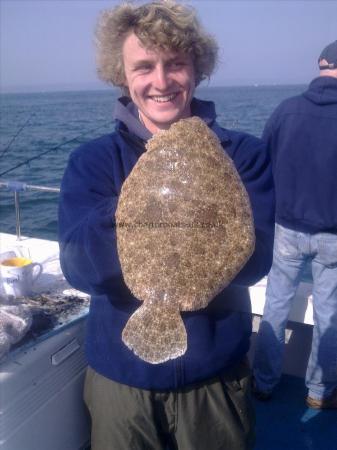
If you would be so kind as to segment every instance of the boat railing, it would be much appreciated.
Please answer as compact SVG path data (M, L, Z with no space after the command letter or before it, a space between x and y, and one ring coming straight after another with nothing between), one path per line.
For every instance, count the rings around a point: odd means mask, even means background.
M21 240L21 230L20 207L20 193L27 191L35 191L42 192L55 193L59 194L60 188L44 186L40 185L34 185L28 184L24 182L18 181L0 181L0 189L4 189L14 193L15 214L16 220L16 232L17 240Z

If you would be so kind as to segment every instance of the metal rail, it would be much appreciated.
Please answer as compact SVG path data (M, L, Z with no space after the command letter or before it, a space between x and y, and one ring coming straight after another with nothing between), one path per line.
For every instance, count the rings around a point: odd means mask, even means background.
M5 189L14 193L15 210L16 222L16 230L17 240L21 240L21 231L20 208L20 198L19 193L25 191L33 191L46 192L59 193L61 188L50 187L38 185L31 185L23 182L15 181L0 181L0 189Z

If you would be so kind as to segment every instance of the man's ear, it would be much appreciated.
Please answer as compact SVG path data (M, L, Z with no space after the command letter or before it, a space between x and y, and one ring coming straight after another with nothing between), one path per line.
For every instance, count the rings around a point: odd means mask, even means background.
M130 97L130 93L127 85L126 84L122 86L121 85L121 90L123 95L126 96Z

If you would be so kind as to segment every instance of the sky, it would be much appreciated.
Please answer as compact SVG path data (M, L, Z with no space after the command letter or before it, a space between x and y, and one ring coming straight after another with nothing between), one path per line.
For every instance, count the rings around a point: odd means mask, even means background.
M258 0L235 0L201 1L194 0L185 2L194 6L204 27L217 39L220 49L220 61L216 72L207 84L213 86L280 84L306 84L318 74L317 59L322 49L329 43L337 39L337 0ZM2 92L17 92L76 89L98 89L108 87L96 77L94 31L99 12L121 2L109 0L0 0L0 87Z

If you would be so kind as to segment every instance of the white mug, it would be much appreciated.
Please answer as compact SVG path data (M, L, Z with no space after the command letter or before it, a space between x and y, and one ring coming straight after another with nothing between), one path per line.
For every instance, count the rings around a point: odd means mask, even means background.
M36 263L27 258L15 256L1 261L0 267L3 289L7 295L17 297L26 296L32 293L33 285L42 273L43 267L40 263Z

